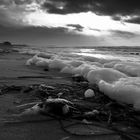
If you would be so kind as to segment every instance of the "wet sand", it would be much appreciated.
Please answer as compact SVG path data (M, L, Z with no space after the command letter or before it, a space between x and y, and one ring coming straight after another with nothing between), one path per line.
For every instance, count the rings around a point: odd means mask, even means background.
M10 119L16 109L16 106L24 103L23 99L27 97L20 96L18 92L12 91L7 94L1 95L0 96L0 140L79 140L90 140L94 138L92 137L71 136L60 129L60 126L58 122L59 121L53 120L41 122L24 122L24 118L22 118L22 119L24 123L18 123L4 124L5 120L8 121L8 116ZM25 54L21 54L14 52L10 53L8 53L0 54L0 86L7 85L13 85L28 86L34 84L40 84L44 83L48 85L50 85L59 83L71 84L72 81L69 75L61 74L55 71L43 71L44 68L40 69L42 68L30 67L25 65L26 62L31 56ZM112 139L116 140L120 138L115 136L110 137L106 136L102 136L104 137L93 137L98 140L102 139L107 140ZM35 78L28 78L29 76ZM28 118L32 120L32 117ZM26 117L25 120L27 119Z
M39 68L32 66L27 66L25 65L27 60L32 57L30 55L15 53L7 53L3 54L0 54L0 85L6 84L9 85L25 85L34 84L47 83L45 84L52 82L66 82L70 81L66 78L64 78L69 76L67 75L58 73L58 72L54 70L55 71L43 71L44 68ZM21 78L23 77L34 77L32 78ZM44 78L39 78L39 77L43 77ZM35 78L36 77L38 78Z

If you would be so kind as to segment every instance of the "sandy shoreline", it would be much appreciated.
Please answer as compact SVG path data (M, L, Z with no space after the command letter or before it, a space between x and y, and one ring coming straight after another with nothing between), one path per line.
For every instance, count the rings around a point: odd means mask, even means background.
M0 128L0 140L13 140L11 139L18 140L35 140L37 139L42 140L46 139L57 140L79 140L83 139L86 140L90 140L94 138L92 137L83 137L79 136L79 137L72 136L66 133L60 129L60 125L59 124L56 120L37 123L22 123L16 124L16 123L5 125L3 122L4 119L12 115L16 106L28 102L23 100L26 99L33 100L29 97L28 99L28 93L23 96L22 96L17 92L19 91L11 91L6 94L0 96L0 121L1 119ZM31 57L30 55L22 54L20 54L16 52L2 54L0 54L0 86L6 85L9 86L13 85L20 86L28 86L34 84L40 84L45 83L46 85L67 84L67 85L72 84L72 81L69 75L62 74L55 71L43 71L43 68L30 67L25 65L26 61ZM109 136L104 136L102 137L95 137L95 139L102 140L102 139L106 140L113 139L120 139L118 138L120 137L116 136L107 137ZM28 78L30 77L35 77L33 78Z
M53 82L61 82L63 78L63 77L67 77L67 75L61 74L56 71L43 71L43 67L42 69L40 68L27 66L25 65L27 60L32 57L30 55L15 53L7 53L0 55L0 85L6 84L9 85L13 84L20 85L43 83L50 83L52 79L53 79ZM23 76L27 77L29 76L33 77L33 80L32 78L28 78L26 79L22 78L17 80L16 78L19 77L25 77ZM42 77L44 76L48 78L34 78L35 77ZM65 82L68 80L63 81ZM55 78L55 80L54 80L53 78Z
M9 110L14 108L16 105L14 102L18 100L22 100L23 97L19 97L18 93L12 92L8 93L10 94L2 95L0 97L0 117L1 121L0 128L0 139L3 140L10 140L15 139L13 140L24 139L28 140L35 139L53 139L60 139L67 135L59 129L59 125L57 125L57 122L53 121L54 122L39 123L31 124L24 123L26 124L15 124L3 126L2 120L6 117L12 115L12 112L9 112ZM46 83L51 84L52 82L57 83L64 82L68 82L68 80L64 80L59 77L63 75L59 75L55 72L56 73L50 72L43 72L42 70L35 68L28 67L25 65L26 61L32 56L17 53L13 52L15 53L9 53L1 54L0 57L0 86L7 85L7 86L14 85L27 86L25 85L37 84ZM17 77L21 77L22 76L48 76L48 78L25 78L17 79ZM57 75L58 76L54 79L52 78L53 74Z

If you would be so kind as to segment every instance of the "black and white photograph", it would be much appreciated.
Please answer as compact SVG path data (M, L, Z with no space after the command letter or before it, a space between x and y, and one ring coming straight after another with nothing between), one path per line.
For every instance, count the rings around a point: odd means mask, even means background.
M0 140L140 140L140 0L0 0Z

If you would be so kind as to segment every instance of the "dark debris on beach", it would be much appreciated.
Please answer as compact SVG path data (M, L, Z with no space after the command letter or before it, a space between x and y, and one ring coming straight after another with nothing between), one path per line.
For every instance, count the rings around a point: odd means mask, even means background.
M0 95L5 94L10 92L11 91L19 91L17 92L21 94L18 96L24 96L25 94L28 99L28 103L34 100L31 99L33 99L38 100L42 102L47 99L50 98L55 99L59 98L64 99L73 103L74 107L78 110L78 113L72 112L72 114L67 118L61 118L59 115L60 124L62 129L67 132L74 135L81 135L71 131L67 128L73 126L71 125L70 125L66 127L63 126L62 120L65 119L76 120L75 126L78 123L93 125L97 126L102 128L102 127L112 131L119 135L124 139L128 139L132 140L139 139L140 135L140 123L140 112L135 111L132 106L133 105L128 105L121 103L119 103L111 99L106 96L101 92L99 90L97 85L90 85L86 80L85 82L82 78L82 81L75 81L75 79L73 79L74 81L70 84L51 84L53 85L47 84L40 84L25 86L7 86L5 85L0 87ZM95 91L95 96L91 98L86 98L84 97L84 93L87 89L91 89ZM92 133L93 136L96 135ZM86 124L85 122L86 119Z

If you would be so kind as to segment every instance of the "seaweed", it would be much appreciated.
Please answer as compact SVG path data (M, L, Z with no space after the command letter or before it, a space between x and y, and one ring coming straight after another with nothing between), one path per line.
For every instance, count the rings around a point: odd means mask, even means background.
M52 117L60 122L60 126L65 132L70 133L74 135L74 133L69 130L68 128L72 126L72 125L64 126L63 122L62 121L66 119L77 121L73 125L75 125L80 122L81 124L84 119L85 119L89 122L91 122L91 125L102 127L112 131L110 132L112 133L104 133L96 134L92 133L91 135L107 135L116 134L122 136L123 139L131 139L129 140L139 139L138 134L140 134L140 112L134 110L134 108L130 105L117 102L111 99L105 95L101 92L99 90L97 85L90 85L84 81L84 85L83 82L73 82L70 84L52 84L54 85L48 84L40 84L25 86L5 86L5 85L0 87L0 93L5 95L8 91L13 90L20 91L21 94L27 94L32 96L33 97L37 97L40 102L44 103L47 99L51 97L53 99L61 98L69 101L73 103L73 107L77 110L71 112L70 116L68 117L64 117L59 116L57 119L57 114L53 115L53 112L47 114L47 115ZM84 92L89 88L93 89L95 93L95 97L93 97L89 99L85 99L84 96ZM122 128L126 128L123 131ZM129 131L129 128L131 128L131 131ZM76 135L81 135L79 134L75 134ZM59 93L61 93L61 97L60 95ZM85 123L82 124L86 125Z

